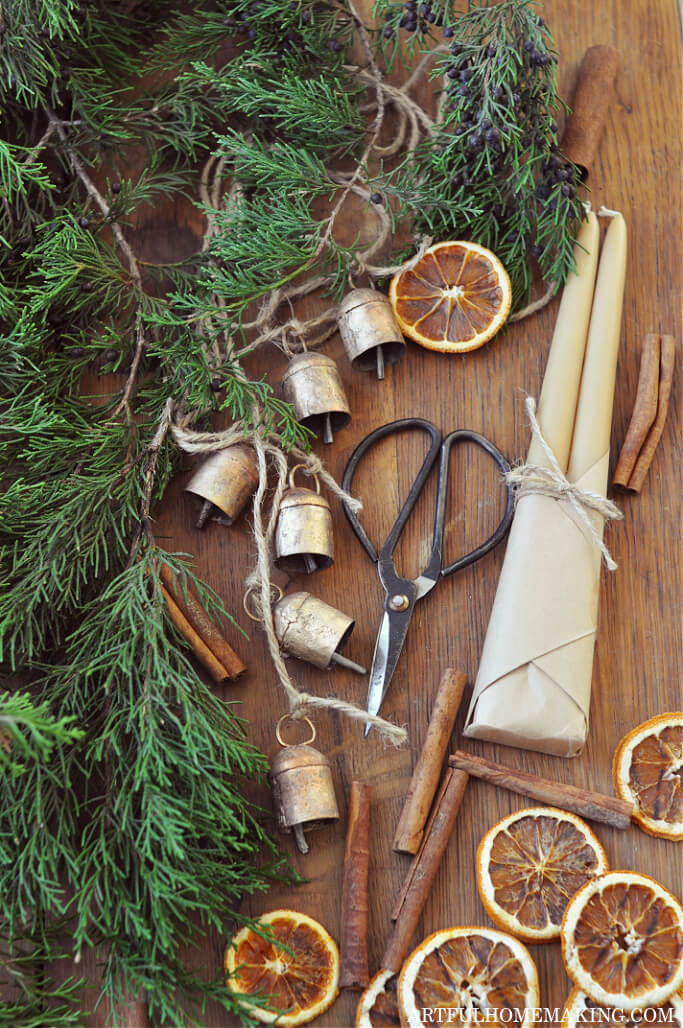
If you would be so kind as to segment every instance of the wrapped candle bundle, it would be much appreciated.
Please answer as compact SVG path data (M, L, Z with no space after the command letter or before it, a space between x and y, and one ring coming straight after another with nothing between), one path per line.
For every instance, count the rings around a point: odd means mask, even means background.
M564 290L540 396L537 422L530 402L533 436L526 466L515 471L519 485L517 506L466 724L464 735L564 756L579 754L587 736L601 560L608 553L601 542L605 516L619 516L606 498L610 435L626 262L626 230L623 216L615 213L606 235L593 299L599 236L596 216L590 212L575 247L577 274L569 279Z

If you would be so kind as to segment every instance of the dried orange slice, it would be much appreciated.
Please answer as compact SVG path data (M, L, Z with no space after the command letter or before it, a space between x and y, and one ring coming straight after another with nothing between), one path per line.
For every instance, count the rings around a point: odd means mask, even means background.
M575 984L599 1005L632 1011L662 1004L683 986L683 908L671 893L648 876L633 871L610 871L584 885L569 902L561 927L562 951L566 969Z
M491 918L498 926L529 942L540 942L559 938L562 917L571 896L589 880L606 871L608 866L606 853L591 829L576 815L548 807L536 807L518 811L497 822L482 839L477 852L476 865L477 883L482 900Z
M386 969L381 969L373 978L366 989L362 994L357 1008L355 1028L400 1028L400 1021L397 996L398 975Z
M431 247L413 264L395 275L391 282L389 295L398 323L404 334L426 348L446 353L461 353L476 349L492 338L505 322L511 306L511 287L509 278L501 262L492 252L477 244L463 241L439 243Z
M678 841L683 840L683 711L659 715L639 725L625 736L618 745L613 762L613 779L616 792L622 798L635 804L633 818L648 833Z
M307 1023L331 1007L339 992L339 954L337 945L323 926L305 914L286 909L269 912L258 918L258 924L275 942L263 938L248 925L239 931L226 949L224 967L229 977L227 983L233 992L251 996L258 995L268 998L268 1007L264 1008L245 1003L250 1015L264 1023L275 1023L279 1026L295 1026Z
M473 927L455 927L436 932L423 941L408 957L399 975L398 996L401 1024L411 1028L423 1025L422 1011L427 1010L428 1023L482 1024L524 1024L529 1009L539 1006L539 991L536 967L526 947L512 936L493 929Z
M574 987L566 1000L562 1016L562 1028L588 1028L592 1025L608 1028L645 1028L649 1026L666 1025L672 1028L683 1028L683 996L676 994L659 1007L648 1007L641 1011L629 1012L612 1008L601 1007L593 1001L584 992Z

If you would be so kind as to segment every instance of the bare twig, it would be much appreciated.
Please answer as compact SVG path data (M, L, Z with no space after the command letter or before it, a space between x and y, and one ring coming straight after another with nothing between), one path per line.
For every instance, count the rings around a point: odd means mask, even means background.
M110 207L86 171L81 161L69 146L66 134L61 120L57 118L53 111L48 107L46 113L50 126L54 127L61 141L65 144L72 168L82 183L88 194L106 218L110 218L111 213ZM138 303L135 324L135 350L129 373L123 390L121 400L113 413L114 418L124 410L129 410L129 404L142 354L146 343L142 321L142 309ZM118 224L114 221L109 221L110 226L115 242L123 254L128 265L131 278L137 290L142 294L143 290L141 273L136 256Z

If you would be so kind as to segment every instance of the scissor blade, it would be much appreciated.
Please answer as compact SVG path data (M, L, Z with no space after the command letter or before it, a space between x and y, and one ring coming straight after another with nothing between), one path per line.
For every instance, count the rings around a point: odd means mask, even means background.
M370 714L377 715L379 711L401 653L410 622L414 601L407 610L402 612L384 611L375 647L368 691L367 709ZM367 736L371 725L366 722L365 735Z

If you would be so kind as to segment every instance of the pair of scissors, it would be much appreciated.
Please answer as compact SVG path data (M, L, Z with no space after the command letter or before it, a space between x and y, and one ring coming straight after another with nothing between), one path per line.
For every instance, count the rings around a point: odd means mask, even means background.
M464 442L472 443L484 450L494 461L505 476L511 467L501 452L488 440L477 432L461 429L453 431L443 438L439 429L431 422L417 418L406 418L389 423L373 431L356 447L347 464L342 480L343 490L350 492L354 475L361 461L376 442L389 435L416 429L426 432L430 438L430 446L407 497L381 549L377 552L355 513L345 502L344 510L354 532L369 557L378 567L379 577L385 592L384 610L375 647L369 685L367 709L370 714L378 714L401 653L416 602L428 594L440 579L474 563L494 548L505 536L513 516L514 502L512 488L505 478L506 498L505 511L497 527L487 540L452 563L443 566L443 541L450 455L453 445ZM402 578L396 571L393 555L400 537L438 457L440 458L432 546L429 562L423 572L415 580ZM365 731L366 737L371 726L368 722Z

